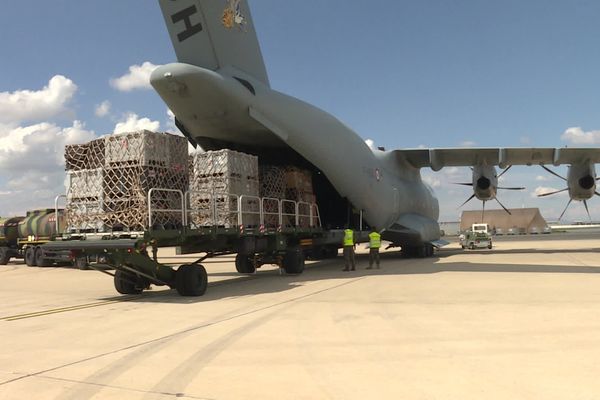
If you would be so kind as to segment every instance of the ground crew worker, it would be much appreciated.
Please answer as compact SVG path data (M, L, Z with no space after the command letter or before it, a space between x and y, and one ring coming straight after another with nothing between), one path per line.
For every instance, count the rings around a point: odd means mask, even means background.
M344 230L343 251L344 258L345 262L345 267L342 271L351 271L349 270L355 271L355 251L354 253L355 246L354 237L354 233L352 229L348 228Z
M369 267L366 269L372 269L374 263L376 264L376 268L379 269L380 267L380 257L379 252L381 245L381 236L374 227L369 235L369 250L370 248L369 257Z

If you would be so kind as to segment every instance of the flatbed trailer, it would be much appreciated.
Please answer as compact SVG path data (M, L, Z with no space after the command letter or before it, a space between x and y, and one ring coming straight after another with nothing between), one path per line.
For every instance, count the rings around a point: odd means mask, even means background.
M264 198L251 198L258 206L256 210L244 210L244 202L250 196L238 196L227 194L211 195L210 205L205 211L207 219L200 227L191 223L190 214L200 210L191 210L188 204L189 193L182 194L182 207L173 209L152 209L153 191L160 192L164 189L154 189L149 192L148 229L142 232L66 233L42 246L46 257L60 262L62 258L97 260L99 264L90 263L89 267L113 276L115 288L120 294L140 294L151 285L164 286L176 289L181 296L202 296L207 289L207 271L201 263L208 258L226 254L237 254L235 263L238 273L251 274L264 264L276 264L288 274L298 274L303 273L306 255L316 259L336 257L343 241L344 231L340 229L330 230L322 229L316 204ZM176 247L178 254L190 254L203 253L202 257L192 263L181 265L177 269L158 262L158 250L165 247ZM234 218L238 224L228 226L220 226L213 222L223 221L214 200L221 196L236 199L238 206ZM156 213L181 213L182 226L167 229L159 229L153 224L152 215ZM356 230L355 243L368 242L368 231ZM257 223L253 226L246 225L249 216L253 216ZM111 267L115 270L114 274L97 264ZM267 204L277 204L268 211Z

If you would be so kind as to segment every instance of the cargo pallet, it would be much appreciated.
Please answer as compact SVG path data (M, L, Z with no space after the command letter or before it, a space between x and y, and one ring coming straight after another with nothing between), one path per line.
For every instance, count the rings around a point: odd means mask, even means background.
M166 286L176 290L181 296L202 296L207 288L207 272L201 263L208 258L237 253L235 264L238 273L251 274L264 264L276 264L288 274L299 274L303 272L307 254L314 258L336 258L344 236L343 230L324 230L321 226L317 204L279 199L221 193L202 193L207 200L202 209L193 208L190 202L191 196L200 194L193 192L183 192L171 189L151 189L148 194L148 228L143 232L67 233L42 246L47 257L58 261L67 257L78 260L97 259L99 264L89 264L90 268L113 276L115 288L120 294L140 294L151 285ZM176 269L158 262L158 249L164 247L178 247L178 254L205 253L202 257L192 263L182 265ZM181 197L180 208L157 208L152 206L163 192L176 193ZM153 215L167 213L178 214L181 226L167 227L156 226L153 222ZM368 232L356 231L355 236L356 243L368 241ZM228 199L236 206L224 209L218 206L224 197ZM194 217L201 215L201 223L193 223ZM106 265L115 269L114 274L106 270ZM253 203L254 208L246 206Z

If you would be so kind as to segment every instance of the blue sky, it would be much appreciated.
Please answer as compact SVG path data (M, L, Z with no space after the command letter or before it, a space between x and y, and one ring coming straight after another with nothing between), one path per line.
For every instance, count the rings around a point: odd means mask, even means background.
M553 147L600 144L599 96L600 36L597 31L600 1L341 1L292 1L254 0L250 4L272 87L321 107L351 126L359 135L384 147L526 146ZM3 61L0 80L0 134L0 166L5 172L0 178L0 215L21 212L25 207L46 206L51 193L62 191L62 171L51 151L60 152L60 140L52 142L50 134L27 144L27 151L16 151L13 140L26 140L20 130L40 123L67 141L113 132L116 125L135 115L137 121L147 118L164 129L171 128L165 105L152 90L140 88L125 92L110 84L110 80L128 75L129 67L149 62L156 66L176 59L156 0L98 1L40 1L6 2L0 15L0 51ZM539 206L547 219L557 218L568 198L562 196L541 200L531 197L536 188L563 188L563 184L537 168L514 168L503 183L528 186L525 193L501 193L499 197L508 207ZM439 195L443 220L458 218L457 206L470 195L469 188L457 187L450 182L469 180L469 169L455 169L424 174ZM69 80L56 83L57 91L65 95L62 103L42 113L39 105L17 118L12 108L2 107L2 99L16 94L31 98L25 91L45 93L43 89L58 74ZM581 204L573 204L567 219L581 219L585 215ZM600 220L600 198L590 202L592 212ZM96 106L106 101L111 105L105 114L96 115ZM26 189L36 187L36 195ZM469 208L481 207L474 201Z

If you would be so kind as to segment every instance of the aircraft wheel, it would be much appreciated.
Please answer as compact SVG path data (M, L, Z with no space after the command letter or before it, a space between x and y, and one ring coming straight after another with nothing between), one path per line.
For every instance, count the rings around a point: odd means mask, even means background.
M434 249L433 245L429 244L425 244L425 257L432 257L434 254Z
M305 260L303 252L300 248L295 248L287 251L286 252L283 259L283 267L287 274L300 274L303 272L305 265Z
M491 243L488 245L488 249L492 249L492 247L493 247Z
M0 265L7 265L11 257L10 256L10 251L8 247L0 247Z
M236 256L235 263L236 269L239 273L246 274L251 274L255 273L256 269L251 256L244 254L238 253Z
M35 251L35 261L37 266L42 267L47 267L52 266L52 261L44 257L44 252L42 248L41 247L37 247Z
M25 256L25 261L27 266L36 266L35 248L31 246L26 247Z
M469 246L470 251L471 250L475 250L475 246L472 242Z
M206 292L208 283L206 270L201 264L186 264L179 267L176 273L176 291L182 296L201 296Z
M465 245L461 245L461 248L464 249L467 247Z
M118 293L127 295L132 294L139 294L143 292L144 286L142 283L140 278L133 274L119 270L116 270L114 277L114 286Z

